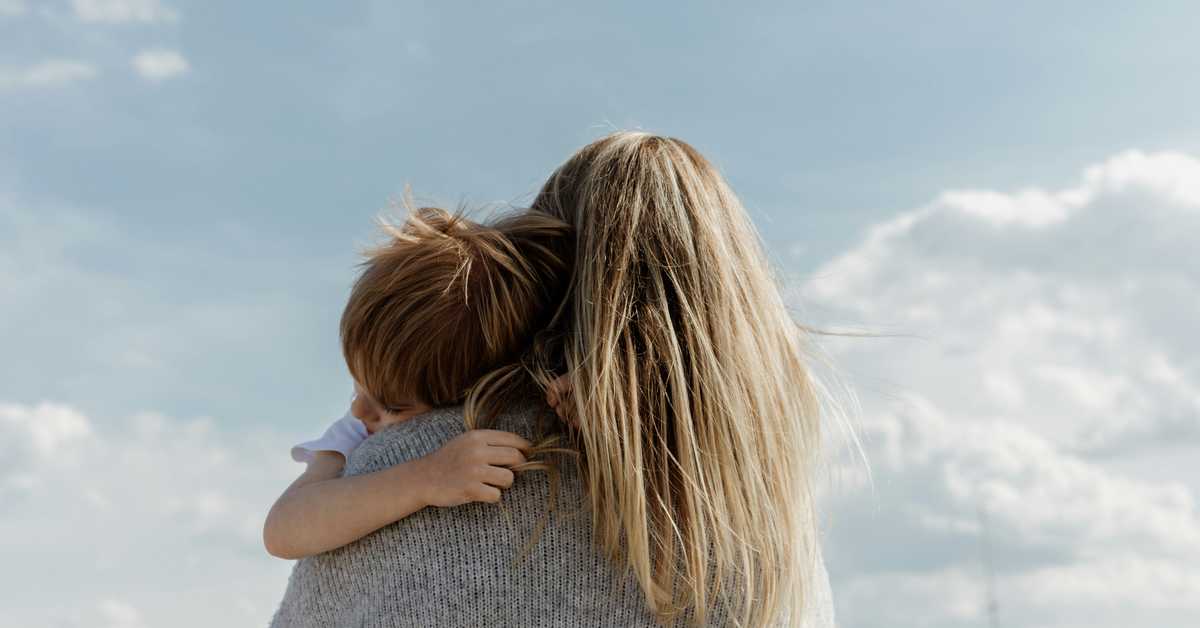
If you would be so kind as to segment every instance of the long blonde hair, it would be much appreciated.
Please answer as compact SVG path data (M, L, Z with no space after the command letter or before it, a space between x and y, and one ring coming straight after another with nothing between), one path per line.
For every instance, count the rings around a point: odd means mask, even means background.
M799 621L818 552L812 476L819 445L819 392L807 366L805 329L791 319L758 235L742 205L716 169L690 145L675 138L625 131L609 134L578 151L552 174L533 202L532 210L558 217L575 230L574 271L565 301L520 368L543 388L563 370L569 378L578 428L564 441L580 451L580 474L590 501L596 541L611 559L628 564L660 621L674 621L687 610L698 624L721 598L739 627ZM493 378L473 392L471 403L478 402L499 379Z

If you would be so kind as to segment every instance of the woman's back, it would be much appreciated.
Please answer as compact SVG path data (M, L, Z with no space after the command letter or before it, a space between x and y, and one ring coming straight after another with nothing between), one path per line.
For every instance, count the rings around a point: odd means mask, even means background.
M545 472L524 472L503 494L500 506L477 502L450 509L427 508L342 548L300 560L294 568L285 597L273 620L272 626L440 626L497 625L582 626L654 626L634 577L622 575L594 546L578 474L569 458L560 465L559 509L551 516L538 542L520 564L515 563L547 508L550 484ZM462 406L439 409L385 429L363 443L348 460L346 476L369 473L430 453L464 430ZM495 427L530 437L537 405L530 405L499 415ZM711 625L724 625L718 612L711 619Z
M450 509L427 508L344 547L298 561L271 626L360 626L367 627L520 625L557 626L656 626L634 577L607 559L593 543L590 518L576 468L567 458L560 465L559 504L527 558L515 564L547 508L550 481L544 472L523 473L503 495L501 505L473 503ZM346 476L369 473L430 453L464 430L462 406L439 409L380 431L361 445L348 460ZM493 427L530 437L538 405L531 404L502 413ZM729 625L722 606L712 610L705 624L715 626ZM817 615L831 613L827 597L813 608ZM833 625L824 620L811 626ZM823 567L817 580L824 583ZM687 625L687 615L677 625Z

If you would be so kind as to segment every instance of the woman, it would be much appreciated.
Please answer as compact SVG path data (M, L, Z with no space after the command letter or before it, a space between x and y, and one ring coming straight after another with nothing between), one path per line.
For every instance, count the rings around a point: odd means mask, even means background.
M817 536L812 481L819 439L819 391L809 369L805 331L790 318L750 219L717 170L685 141L638 132L616 132L585 146L550 176L532 207L559 217L575 230L574 269L569 292L548 328L523 362L483 378L464 407L442 409L381 432L354 452L346 473L366 473L429 452L467 426L497 427L535 439L539 405L514 402L532 381L543 391L560 378L573 394L559 405L576 427L566 435L567 448L579 452L578 460L545 458L561 488L546 495L544 475L524 474L502 498L502 510L482 504L419 513L345 548L298 563L275 624L338 622L360 625L740 625L832 625L832 611Z

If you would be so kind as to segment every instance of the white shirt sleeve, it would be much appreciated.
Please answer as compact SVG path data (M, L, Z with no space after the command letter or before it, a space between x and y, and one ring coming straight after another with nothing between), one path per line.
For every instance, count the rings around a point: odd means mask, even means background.
M369 436L365 424L348 411L342 418L332 424L320 438L300 443L292 447L291 454L294 461L307 463L312 460L316 451L337 451L341 453L348 459L352 451Z

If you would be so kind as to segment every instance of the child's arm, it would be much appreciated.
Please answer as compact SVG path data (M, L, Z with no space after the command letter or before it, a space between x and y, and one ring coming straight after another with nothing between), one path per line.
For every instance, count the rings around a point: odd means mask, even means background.
M522 450L533 445L516 434L497 430L477 429L460 435L432 454L373 473L339 478L346 459L338 452L318 451L306 471L288 487L270 510L264 528L264 542L269 553L280 558L296 559L340 547L430 505L448 507L474 501L499 502L501 489L510 487L515 476L507 467L526 462Z

